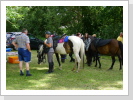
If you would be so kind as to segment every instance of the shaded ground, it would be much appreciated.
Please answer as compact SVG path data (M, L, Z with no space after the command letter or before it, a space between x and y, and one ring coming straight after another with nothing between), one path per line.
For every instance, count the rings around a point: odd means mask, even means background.
M103 56L101 57L102 69L100 69L96 67L94 67L94 63L91 67L88 67L86 64L84 69L81 69L79 73L73 72L71 71L72 67L73 69L74 63L69 62L70 59L68 55L66 61L66 62L62 64L63 68L63 70L59 70L58 67L58 62L57 64L55 57L55 68L54 73L50 74L45 74L45 73L48 69L48 65L47 63L40 65L37 64L37 62L36 51L32 51L32 61L30 64L30 72L34 75L30 77L23 76L19 76L19 71L18 64L13 64L7 63L6 68L7 68L6 73L6 89L9 90L122 90L123 88L123 71L119 71L119 63L117 59L116 62L114 66L114 69L110 71L106 70L110 67L111 63L111 58L106 56ZM24 69L26 68L24 67L23 67Z

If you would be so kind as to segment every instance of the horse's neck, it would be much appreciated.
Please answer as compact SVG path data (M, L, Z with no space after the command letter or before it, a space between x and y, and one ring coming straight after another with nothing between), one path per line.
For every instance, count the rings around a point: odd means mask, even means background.
M45 39L44 41L46 44L47 40L47 39Z
M41 54L43 52L44 46L45 45L41 45L39 51Z

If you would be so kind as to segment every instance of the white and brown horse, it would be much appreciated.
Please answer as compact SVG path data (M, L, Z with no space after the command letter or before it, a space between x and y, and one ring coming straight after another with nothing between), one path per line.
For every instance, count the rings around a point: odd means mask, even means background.
M64 42L60 43L58 43L56 48L55 49L55 53L57 58L58 58L58 54L67 54L74 53L75 57L75 65L73 69L74 70L75 70L77 65L77 72L78 72L80 68L80 64L82 63L82 67L84 67L84 45L83 40L76 36L66 36L64 40ZM58 66L60 67L61 70L62 68L62 66Z
M59 54L64 55L74 53L75 57L75 65L73 69L71 70L75 70L77 65L77 72L78 72L80 68L80 64L82 63L82 67L84 67L84 45L83 40L76 36L67 36L63 39L65 40L61 43L57 43L57 46L54 48L56 57L59 64L59 69L62 69L62 66L59 59ZM38 50L38 54L40 52L44 52L41 50L39 52ZM54 39L53 42L55 42Z

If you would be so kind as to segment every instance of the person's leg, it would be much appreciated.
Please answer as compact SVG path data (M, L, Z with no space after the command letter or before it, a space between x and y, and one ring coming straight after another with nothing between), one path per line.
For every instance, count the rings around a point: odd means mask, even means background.
M23 70L22 72L23 68L22 70L23 65L23 61L21 61L19 62L20 74L21 76L24 75Z
M31 54L28 50L24 51L27 52L25 54L27 55L24 55L24 59L26 67L26 76L32 76L32 74L30 74L29 62L31 61Z
M32 76L32 74L30 74L30 73L29 69L30 71L29 66L29 62L27 62L25 63L26 67L26 76Z
M48 58L49 69L47 73L49 73L53 72L54 63L53 62L53 52L48 52L47 56Z
M19 63L19 67L21 71L22 70L23 62L24 61L20 61Z
M54 68L53 56L53 54L55 53L51 52L51 72L53 72Z
M20 74L22 77L24 75L23 70L22 66L23 68L23 62L22 51L19 47L18 49L18 54L19 62Z
M50 70L51 63L50 60L51 62L50 53L49 51L47 54L47 56L49 67L47 74L48 73L52 72Z
M29 70L29 63L27 62L25 63L26 67L26 70Z

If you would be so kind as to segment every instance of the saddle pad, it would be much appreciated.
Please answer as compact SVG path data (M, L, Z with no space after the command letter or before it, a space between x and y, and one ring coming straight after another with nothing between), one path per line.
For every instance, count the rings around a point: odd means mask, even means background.
M66 36L65 38L58 40L57 44L58 43L68 42L68 40L69 36Z
M67 35L64 39L64 42L68 42L69 35L68 37Z
M63 43L64 42L64 38L59 40L58 39L58 43Z
M105 40L101 39L97 39L95 42L95 46L98 47L103 46L109 43L112 39L107 39Z

